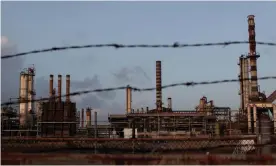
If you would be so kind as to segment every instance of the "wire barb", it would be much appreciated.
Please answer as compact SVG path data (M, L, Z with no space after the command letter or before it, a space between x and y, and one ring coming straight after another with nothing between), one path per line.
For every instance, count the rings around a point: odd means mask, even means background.
M247 79L230 79L211 81L193 82L174 83L174 84L165 85L161 87L163 89L172 87L183 86L187 86L187 87L199 85L203 85L216 84L223 83L238 82L244 80L252 80L249 78ZM123 90L128 88L129 86L121 86L122 87L109 88L99 89L80 91L74 92L69 94L69 96L76 96L91 93L93 93L98 92L96 93L103 92L119 90ZM17 104L30 102L45 101L49 100L50 98L47 97L39 99L33 100L18 101L1 103L1 106L5 106ZM157 89L155 87L149 88L145 88L131 87L132 91L138 92L153 91ZM261 77L257 79L259 80L265 80L276 79L276 76L268 76L266 77ZM60 97L65 97L68 95L63 95Z
M247 41L229 41L227 42L207 43L187 44L180 44L177 42L174 43L170 45L170 44L157 45L139 44L127 45L114 43L112 44L96 44L86 45L70 46L58 47L54 47L46 49L34 50L32 51L19 53L15 54L5 55L0 58L2 59L6 59L21 56L25 56L29 54L33 54L45 52L59 51L71 49L72 49L94 48L111 47L112 47L116 49L123 48L175 48L194 47L213 46L225 46L237 44L247 44L251 42ZM276 46L276 43L268 42L256 42L255 44L271 46Z

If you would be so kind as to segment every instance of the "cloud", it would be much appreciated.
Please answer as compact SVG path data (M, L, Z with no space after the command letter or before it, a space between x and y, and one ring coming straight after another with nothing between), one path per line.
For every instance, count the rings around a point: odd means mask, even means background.
M5 36L1 36L1 46L7 45L9 41L7 37Z
M89 107L102 109L102 110L106 112L110 106L109 102L115 98L116 96L116 92L114 91L110 91L112 92L105 92L93 93L85 95L78 96L73 98L77 103L77 107L80 108L85 108L89 106ZM103 88L98 75L95 75L91 78L85 78L84 80L80 81L72 80L71 83L71 87L72 91L86 90Z
M19 96L20 80L19 81L20 76L20 72L27 66L24 66L24 61L25 61L24 57L15 57L17 58L5 59L1 60L1 102L7 102L12 98L18 98ZM49 80L44 77L37 77L35 81L36 98L45 97L49 96L48 92L48 88L49 86L48 81ZM18 53L17 46L16 42L13 42L10 40L5 36L1 36L1 56L5 55Z
M18 98L19 94L19 76L20 72L23 68L24 60L21 56L16 58L8 59L1 60L1 102L5 102L9 101L10 98ZM13 43L12 44L8 38L9 37L1 36L1 56L9 54L13 54L17 53L17 45Z
M120 69L120 70L115 73L113 73L114 77L115 77L115 81L121 84L122 83L128 84L133 83L145 83L143 82L152 80L150 78L144 70L140 66L136 66L132 68L130 68L124 67Z

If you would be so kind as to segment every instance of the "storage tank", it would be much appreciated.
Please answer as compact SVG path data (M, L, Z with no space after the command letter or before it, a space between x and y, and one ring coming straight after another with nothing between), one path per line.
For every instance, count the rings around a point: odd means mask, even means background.
M124 138L132 138L132 128L124 128L123 133L124 131ZM136 127L135 132L135 138L138 134L138 131Z

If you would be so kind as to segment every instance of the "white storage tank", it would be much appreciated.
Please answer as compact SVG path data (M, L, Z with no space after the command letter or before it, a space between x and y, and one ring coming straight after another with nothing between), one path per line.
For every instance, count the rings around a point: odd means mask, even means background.
M132 138L132 128L124 128L123 133L124 131L124 138ZM138 133L137 128L135 130L135 137L137 137Z

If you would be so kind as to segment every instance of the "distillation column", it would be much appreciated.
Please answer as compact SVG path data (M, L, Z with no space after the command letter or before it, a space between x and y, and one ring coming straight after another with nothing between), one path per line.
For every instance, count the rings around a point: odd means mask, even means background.
M33 102L35 96L34 83L35 69L33 68L28 68L28 72L27 70L28 76L28 114L27 112L28 118L27 116L28 120L28 123L31 125L33 125L33 118L35 110L33 109L35 109L34 104L34 100Z
M244 75L243 77L244 71L244 60L243 56L240 56L238 65L240 66L240 72L239 76L240 82L240 93L239 91L240 99L240 108L243 110L245 108L244 95L245 95L244 92Z
M27 103L28 95L28 76L23 70L20 74L20 90L19 97L20 101L19 110L20 115L19 119L20 123L20 126L25 126L27 122L28 110L28 101Z

